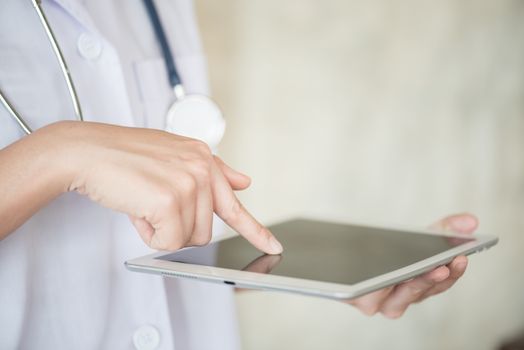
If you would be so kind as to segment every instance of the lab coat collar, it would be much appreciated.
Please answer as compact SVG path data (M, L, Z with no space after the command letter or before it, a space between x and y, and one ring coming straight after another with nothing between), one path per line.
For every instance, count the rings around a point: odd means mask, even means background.
M94 34L99 35L100 34L97 28L83 4L83 0L49 0L50 2L54 2L70 15L76 21L83 27Z

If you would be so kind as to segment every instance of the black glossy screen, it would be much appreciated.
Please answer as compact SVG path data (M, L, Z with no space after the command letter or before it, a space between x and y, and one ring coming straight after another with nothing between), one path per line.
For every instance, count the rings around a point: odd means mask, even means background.
M298 219L273 226L269 229L275 234L284 247L283 255L273 256L263 254L241 237L237 237L203 247L186 250L161 256L159 259L195 264L212 266L299 278L345 284L353 284L397 269L445 251L450 248L472 240L474 238L448 238L437 235L417 234L407 232Z

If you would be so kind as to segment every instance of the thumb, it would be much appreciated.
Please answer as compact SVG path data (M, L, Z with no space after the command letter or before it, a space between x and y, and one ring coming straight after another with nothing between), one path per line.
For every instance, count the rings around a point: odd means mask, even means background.
M445 231L461 233L472 233L478 226L478 219L474 215L467 213L462 213L448 216L436 223L430 226L431 228Z
M220 170L224 175L229 183L232 189L236 191L239 190L243 190L249 187L251 183L250 177L235 170L227 165L222 159L217 156L214 156L215 161L218 166Z

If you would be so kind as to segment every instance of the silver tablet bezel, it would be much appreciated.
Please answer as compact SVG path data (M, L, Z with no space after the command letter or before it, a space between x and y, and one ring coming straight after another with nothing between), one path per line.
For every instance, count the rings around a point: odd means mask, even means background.
M164 275L163 276L196 279L204 281L229 284L241 288L258 289L288 292L341 300L349 300L382 288L405 281L431 270L438 266L447 264L455 257L461 255L467 255L487 249L499 242L497 237L478 235L474 235L476 240L454 247L446 251L415 263L382 275L351 285L338 284L288 277L207 266L174 262L157 259L157 257L168 254L173 252L161 251L124 262L126 267L133 271ZM411 228L400 227L367 225L357 225L373 228L402 231L408 233L439 235L452 238L463 238L464 234L457 234L432 230L419 230ZM211 242L215 242L238 236L233 232L229 231ZM349 225L356 225L353 223L343 223Z

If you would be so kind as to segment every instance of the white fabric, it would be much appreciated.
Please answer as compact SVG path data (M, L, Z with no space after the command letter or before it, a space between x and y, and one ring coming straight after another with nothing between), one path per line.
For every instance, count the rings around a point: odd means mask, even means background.
M158 349L235 349L239 347L233 296L230 287L177 280L166 280L158 276L135 273L125 270L123 261L149 252L125 216L105 209L74 193L60 197L35 215L19 229L0 242L0 349L132 349L138 344L155 345L160 337ZM86 120L133 126L164 128L166 110L173 98L161 55L141 1L95 0L57 0L43 2L44 8L66 58L79 95ZM57 62L29 0L3 0L0 15L0 86L33 129L57 120L74 118L71 102ZM191 2L184 0L165 0L156 2L187 92L208 93L204 59L202 55ZM4 147L24 136L23 132L0 105L0 147ZM214 233L220 230L221 223L215 222Z

